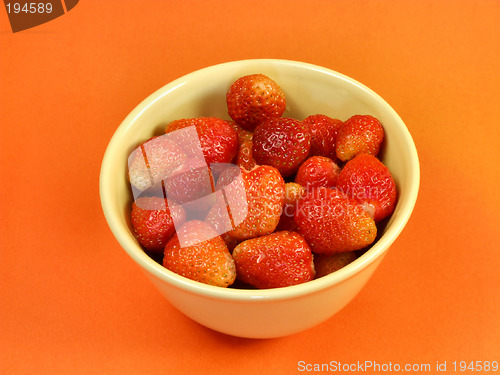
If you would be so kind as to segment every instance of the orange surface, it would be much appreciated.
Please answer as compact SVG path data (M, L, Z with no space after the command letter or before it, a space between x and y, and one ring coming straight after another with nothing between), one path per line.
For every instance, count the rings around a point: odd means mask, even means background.
M299 364L370 361L380 364L430 364L432 372L446 360L448 373L453 373L453 361L500 361L500 247L498 239L500 219L500 150L500 3L496 1L274 1L258 2L216 1L81 1L71 12L39 27L12 34L5 9L0 8L0 374L281 374L310 373ZM290 337L268 340L239 339L213 332L189 320L164 300L115 241L102 214L98 194L98 173L107 143L122 119L145 97L168 82L191 71L217 63L247 58L283 58L319 64L351 76L379 93L398 111L415 139L421 163L421 188L414 215L370 281L353 302L330 320L310 330Z

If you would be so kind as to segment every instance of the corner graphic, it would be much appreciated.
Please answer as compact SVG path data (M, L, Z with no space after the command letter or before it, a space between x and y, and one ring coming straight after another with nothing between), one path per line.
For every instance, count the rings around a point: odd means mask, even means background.
M4 0L5 7L11 27L13 33L19 32L24 30L29 29L50 21L63 15L72 9L78 4L79 0L58 0L38 1Z

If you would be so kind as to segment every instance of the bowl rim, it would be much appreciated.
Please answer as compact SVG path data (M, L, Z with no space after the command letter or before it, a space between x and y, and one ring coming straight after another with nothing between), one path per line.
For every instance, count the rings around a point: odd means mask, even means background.
M331 69L309 63L282 59L247 59L226 62L202 68L182 76L168 83L151 94L141 102L128 114L115 131L104 153L99 176L99 193L103 212L106 220L115 238L130 257L145 271L175 287L191 293L221 300L244 301L265 301L295 298L307 294L312 294L334 285L339 284L353 277L385 254L389 247L397 238L409 220L415 205L418 193L420 181L420 171L418 155L414 142L404 122L392 107L378 94L363 84L352 78ZM111 202L110 179L111 155L118 146L120 135L126 131L142 113L163 96L197 76L225 69L230 66L239 65L244 66L250 64L263 66L267 64L283 65L312 70L334 76L356 86L378 100L397 121L406 141L411 162L410 181L406 200L397 204L403 204L399 214L388 227L383 235L362 255L352 262L341 269L329 275L301 284L281 288L269 289L247 289L223 288L205 284L185 278L165 268L145 253L136 242L129 241L120 233L124 230L113 213Z

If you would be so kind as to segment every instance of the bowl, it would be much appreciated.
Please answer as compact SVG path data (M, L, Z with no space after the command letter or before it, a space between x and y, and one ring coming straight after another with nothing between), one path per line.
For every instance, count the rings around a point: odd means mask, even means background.
M181 77L159 89L137 106L120 124L110 141L103 158L100 174L100 197L103 211L108 224L117 241L161 293L173 306L195 321L209 328L229 335L251 338L270 338L290 335L306 330L327 320L349 303L365 285L407 223L414 207L419 189L419 163L416 149L410 133L399 115L375 92L353 79L332 70L307 63L286 60L256 59L229 62L204 68ZM166 123L179 118L206 116L214 116L229 119L225 99L228 88L239 77L254 73L261 73L269 76L279 84L286 94L287 106L283 116L300 119L319 113L344 120L355 114L369 114L378 118L384 126L385 136L380 158L393 174L398 191L398 200L394 213L380 230L380 236L370 249L350 264L331 274L303 284L281 288L261 290L222 288L195 282L169 271L146 254L135 239L129 222L129 208L132 202L132 196L127 177L127 161L130 153L143 141L154 135L163 134Z

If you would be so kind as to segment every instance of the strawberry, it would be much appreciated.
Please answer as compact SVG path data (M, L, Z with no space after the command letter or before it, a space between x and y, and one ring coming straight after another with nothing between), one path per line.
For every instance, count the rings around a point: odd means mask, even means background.
M276 168L281 173L284 178L288 177L294 174L302 163L308 156L310 149L310 143L311 137L308 126L297 120L289 118L273 118L265 121L256 127L253 136L253 156L258 165L270 165Z
M186 155L178 144L168 136L159 136L151 138L144 142L130 154L128 162L128 171L130 181L133 187L142 191L160 185L162 180L168 177L172 171L186 160Z
M395 207L397 196L397 192L395 182L388 168L376 157L369 154L360 154L346 163L341 172L338 179L338 188L345 194L359 202L363 207L374 219L377 222L391 215Z
M306 195L299 200L295 216L299 231L310 245L313 252L318 253L330 254L361 249L371 244L376 239L377 228L373 219L354 201L336 189L331 189L320 187L308 191Z
M343 161L347 161L351 159L355 156L361 153L368 153L374 156L377 156L384 138L384 130L382 125L378 119L369 115L354 115L344 122L341 126L338 132L336 146L336 154L339 159Z
M313 256L310 248L302 236L295 232L287 231L281 231L267 235L247 240L237 245L233 251L233 256L236 266L237 278L244 283L251 285L260 289L284 287L303 283L313 279L315 275Z
M223 240L211 225L205 222L195 220L184 223L182 226L166 245L164 251L163 266L168 269L182 276L203 283L223 287L227 287L235 281L236 274L234 261Z
M309 128L311 135L311 145L310 156L324 156L336 161L337 157L335 147L338 130L342 124L341 120L332 118L321 114L317 114L306 117L303 121Z
M233 121L229 121L230 124L236 132L238 136L238 149L235 161L236 164L250 171L256 164L253 158L252 150L253 142L253 133L242 128Z
M228 121L232 128L236 131L238 138L240 144L244 141L252 140L253 136L253 132L244 129L237 124L233 121Z
M166 244L174 234L175 230L175 225L180 226L186 219L185 211L182 207L175 205L168 206L166 199L157 197L140 197L132 204L131 217L131 223L136 237L139 243L146 249L154 253L162 252Z
M199 141L190 137L184 137L180 136L178 142L182 144L186 153L192 157L198 157L198 152L200 145L204 157L208 166L212 163L231 163L237 152L238 144L238 135L231 125L227 121L214 117L201 117L197 118L191 118L175 120L169 123L165 129L165 133L171 133L177 130L184 129L194 126L198 135Z
M251 131L258 125L267 119L281 116L285 110L286 104L285 96L283 90L270 78L262 74L252 74L241 77L232 84L226 95L226 99L229 115L238 125L247 130Z
M356 259L357 259L357 254L353 251L347 251L349 252L344 252L327 255L328 254L315 254L314 258L314 262L316 273L316 278L322 277L332 273L342 268Z
M295 182L309 189L321 186L331 188L336 187L339 174L341 170L340 167L329 158L321 156L314 156L307 159L299 168L295 178Z
M247 170L253 169L257 164L253 156L253 150L252 152L253 144L253 140L245 140L240 142L238 152L236 159L236 164L241 167Z
M249 172L241 168L227 170L220 176L216 186L216 191L223 190L225 199L219 196L217 201L208 214L206 220L215 226L219 233L229 232L229 236L238 240L243 240L272 233L277 227L282 209L284 198L285 183L278 171L274 168L269 166L257 166ZM240 176L240 180L231 181L236 177ZM230 205L225 205L227 200Z
M200 214L204 219L214 201L214 197L212 194L214 190L214 183L212 174L210 168L205 164L205 160L201 160L196 158L190 158L174 170L169 178L164 181L165 190L169 200L173 200L178 203L183 205L185 209L197 215Z
M285 183L285 194L282 214L281 215L280 220L276 229L277 231L284 230L295 231L297 230L297 226L294 220L294 216L296 209L298 201L305 193L305 188L298 184L293 182Z

